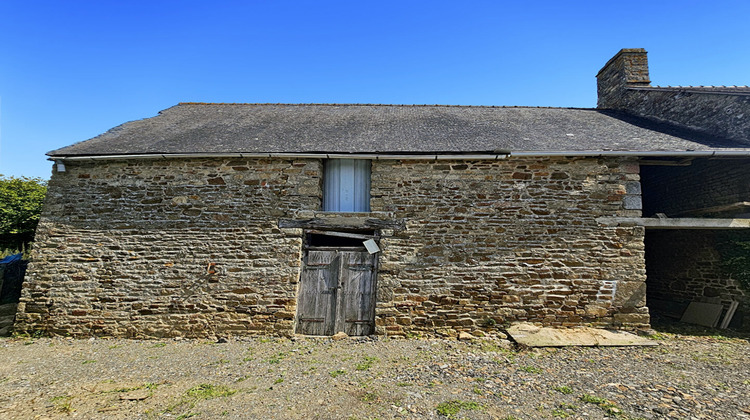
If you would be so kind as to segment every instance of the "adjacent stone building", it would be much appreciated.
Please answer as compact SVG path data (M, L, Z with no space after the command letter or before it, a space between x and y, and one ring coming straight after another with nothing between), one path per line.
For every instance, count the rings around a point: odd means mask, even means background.
M750 194L747 181L750 155L748 88L723 88L719 100L694 105L698 87L681 96L676 88L650 88L645 50L623 50L599 72L600 109L498 107L369 105L180 104L147 119L126 123L97 137L48 153L55 163L34 252L16 320L16 330L87 336L151 337L268 334L423 334L492 333L510 322L525 321L557 326L592 325L633 329L648 326L647 275L663 266L647 267L646 230L659 227L717 228L750 226L743 217ZM731 112L716 111L727 121L680 120L680 107L694 116L710 102L725 107L732 97ZM723 280L722 299L747 301L745 292L730 279ZM678 212L721 208L711 219L674 217ZM668 278L653 286L662 301L670 299ZM655 238L659 250L679 241ZM659 106L647 104L657 95L668 95ZM702 296L673 295L677 303ZM705 94L717 96L717 89L707 88ZM705 167L710 175L692 172ZM680 106L680 96L692 101Z

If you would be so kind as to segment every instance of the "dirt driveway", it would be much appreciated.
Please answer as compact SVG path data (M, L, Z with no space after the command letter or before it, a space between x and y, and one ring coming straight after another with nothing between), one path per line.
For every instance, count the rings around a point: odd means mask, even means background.
M634 348L569 348L545 350L507 350L508 343L500 340L465 342L442 340L346 339L342 340L255 338L220 343L192 340L137 341L133 340L38 338L0 339L0 418L18 419L78 417L88 419L172 418L229 419L246 418L315 419L458 418L480 419L595 418L686 418L727 419L750 418L750 345L747 338L659 334L659 346Z

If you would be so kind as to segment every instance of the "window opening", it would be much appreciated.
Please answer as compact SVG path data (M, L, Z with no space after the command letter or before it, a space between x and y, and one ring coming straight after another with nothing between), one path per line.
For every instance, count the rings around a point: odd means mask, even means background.
M370 186L371 164L370 160L352 159L330 159L325 161L323 200L323 211L340 212L370 212Z

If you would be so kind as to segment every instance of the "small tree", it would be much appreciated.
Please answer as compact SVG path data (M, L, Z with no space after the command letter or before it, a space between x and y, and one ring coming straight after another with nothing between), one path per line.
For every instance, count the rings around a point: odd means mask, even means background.
M22 249L33 240L35 231L40 218L44 198L47 190L46 181L40 178L16 177L6 177L0 174L0 248Z

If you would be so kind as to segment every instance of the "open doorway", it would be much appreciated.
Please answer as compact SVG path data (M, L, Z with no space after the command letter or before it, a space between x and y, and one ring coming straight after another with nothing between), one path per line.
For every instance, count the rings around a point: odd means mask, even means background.
M375 327L375 298L377 271L377 253L369 251L364 245L365 241L375 239L374 232L309 231L306 235L302 272L298 292L297 315L295 332L299 334L329 336L342 331L351 336L373 335Z
M647 304L653 323L680 319L691 301L722 305L722 317L726 315L733 301L739 305L731 319L730 328L746 330L750 329L750 289L739 277L736 269L726 262L736 255L741 243L750 243L750 228L733 228L717 229L708 225L715 219L729 220L750 219L750 159L721 159L703 158L689 159L664 158L660 159L642 159L641 164L641 179L643 199L643 217L670 220L681 219L680 228L646 228L645 251L647 278Z

